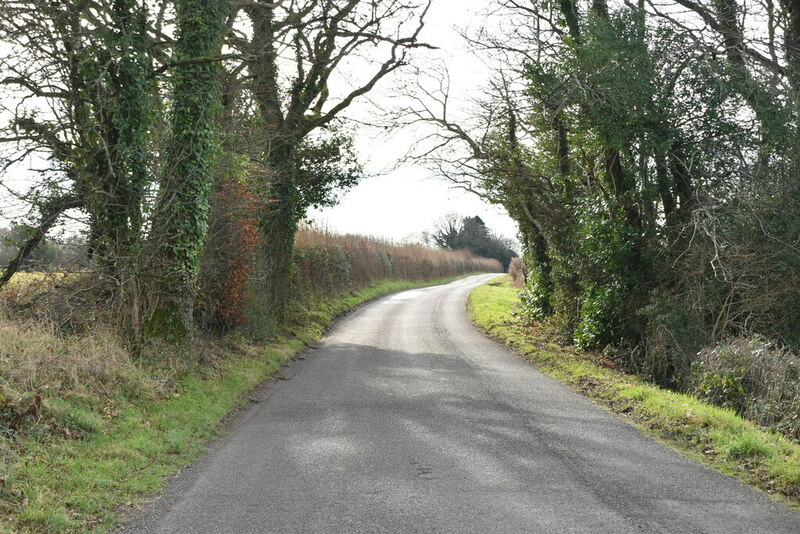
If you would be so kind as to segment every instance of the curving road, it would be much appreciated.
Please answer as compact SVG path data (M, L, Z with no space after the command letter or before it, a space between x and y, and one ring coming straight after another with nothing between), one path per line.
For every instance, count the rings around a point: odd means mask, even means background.
M287 371L287 379L258 393L262 396L206 458L177 478L168 492L144 510L126 533L385 532L800 532L800 516L741 484L664 448L621 420L556 383L502 347L482 336L470 323L464 309L468 292L494 275L482 275L436 287L405 292L374 301L338 322L323 342Z

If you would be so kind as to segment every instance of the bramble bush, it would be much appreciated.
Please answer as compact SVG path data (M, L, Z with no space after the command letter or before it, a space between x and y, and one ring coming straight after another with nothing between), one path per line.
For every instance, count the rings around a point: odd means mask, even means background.
M691 384L693 393L718 405L731 408L741 415L765 426L773 427L795 438L800 437L800 357L761 338L755 337L734 339L700 351L692 367Z

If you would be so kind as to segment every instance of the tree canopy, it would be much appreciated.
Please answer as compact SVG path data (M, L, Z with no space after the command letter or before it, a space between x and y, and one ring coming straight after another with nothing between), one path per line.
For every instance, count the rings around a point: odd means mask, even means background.
M638 372L670 385L686 384L701 348L738 336L761 336L792 347L799 347L800 289L800 135L800 68L798 7L794 2L745 4L731 0L708 2L557 2L496 0L488 10L485 24L467 38L485 62L496 66L487 91L477 99L469 121L453 120L453 104L444 75L434 72L409 95L414 101L400 117L405 124L431 124L433 133L421 137L415 158L460 185L504 206L520 226L528 281L522 299L527 315L558 325L559 335L583 348L604 349Z

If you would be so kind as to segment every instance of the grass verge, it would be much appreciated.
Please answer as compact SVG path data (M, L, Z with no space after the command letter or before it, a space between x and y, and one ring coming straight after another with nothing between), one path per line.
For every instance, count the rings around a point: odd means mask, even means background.
M730 410L716 407L691 396L659 388L637 377L611 368L597 355L575 351L558 345L543 330L522 323L515 315L518 304L518 291L506 275L475 289L469 298L469 313L474 322L488 334L514 349L542 371L626 419L646 433L681 453L725 474L736 478L770 495L795 509L800 511L800 445L743 419Z
M196 372L186 373L172 384L167 393L151 398L138 398L119 393L100 399L98 395L52 394L37 402L46 405L41 411L57 415L60 425L40 426L45 430L15 435L0 435L0 532L66 533L91 531L104 533L118 525L120 508L135 505L164 487L169 477L198 458L204 451L205 444L219 435L223 416L242 403L247 392L277 372L283 363L320 338L334 319L373 298L402 290L440 284L459 277L425 282L386 281L342 297L316 301L299 313L285 334L268 345L259 346L233 336L216 341L215 351L223 355L199 365ZM5 405L0 391L0 410ZM54 436L55 428L64 433Z

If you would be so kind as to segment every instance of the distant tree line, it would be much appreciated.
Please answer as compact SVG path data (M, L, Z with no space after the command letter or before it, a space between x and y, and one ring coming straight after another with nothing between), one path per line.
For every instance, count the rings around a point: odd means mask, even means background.
M512 259L518 255L513 249L513 245L510 241L492 233L480 217L476 216L470 217L462 217L455 214L448 214L443 217L432 231L424 234L425 240L431 244L449 250L468 250L481 257L496 259L502 264L503 269L507 271Z
M57 237L49 236L42 239L38 244L23 260L18 267L19 271L40 270L44 269L60 271L77 270L87 267L86 242L81 236ZM23 229L13 228L0 228L0 265L7 265L18 253L18 243L23 241L28 237L23 234Z

